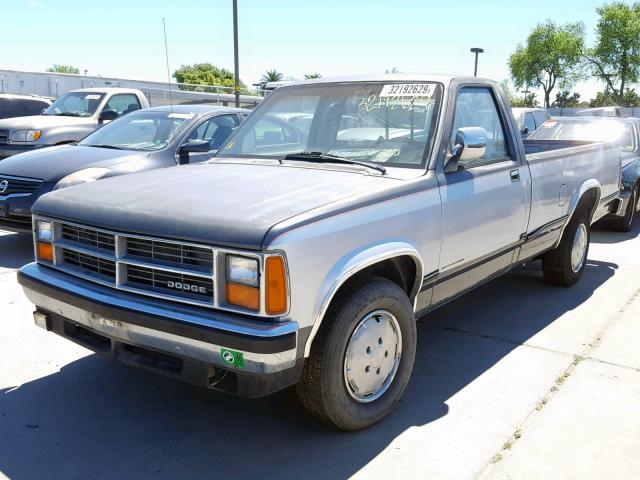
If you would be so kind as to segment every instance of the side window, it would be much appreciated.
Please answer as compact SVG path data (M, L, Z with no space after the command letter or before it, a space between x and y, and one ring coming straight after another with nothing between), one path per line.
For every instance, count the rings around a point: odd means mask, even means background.
M238 117L234 114L229 115L220 115L206 120L193 130L186 140L202 140L210 142L212 150L219 149L239 124Z
M116 94L111 97L104 108L105 110L110 109L114 110L120 115L132 112L141 108L139 100L137 96L133 94Z
M534 132L536 129L536 125L534 119L534 117L532 113L526 113L524 117L523 128L527 130L526 134L530 134Z
M533 113L536 125L536 128L539 128L543 123L547 121L550 117L549 113L545 110L546 111L537 111Z
M457 130L464 127L482 127L487 133L487 142L485 155L479 159L472 161L461 161L459 165L467 165L506 158L510 158L505 139L505 132L494 97L490 89L485 87L465 87L460 90L456 100L454 120L451 141L452 146Z

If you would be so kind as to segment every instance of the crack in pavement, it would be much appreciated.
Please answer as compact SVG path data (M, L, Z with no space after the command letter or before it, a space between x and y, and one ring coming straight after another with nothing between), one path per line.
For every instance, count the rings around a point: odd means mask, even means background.
M600 345L601 341L608 329L624 315L629 308L640 296L640 287L633 292L633 293L616 313L610 317L598 332L593 340L587 344L579 354L573 356L574 360L568 366L556 379L553 385L542 398L533 410L526 415L524 419L516 428L514 434L510 436L499 451L494 455L491 458L479 472L475 478L481 479L489 478L492 470L492 466L503 459L502 451L510 450L513 445L522 435L526 428L533 420L537 415L541 415L545 405L555 396L567 379L579 364L586 360L590 360L601 361L588 355L592 352ZM635 368L621 365L617 365L610 362L602 361L623 368L638 370Z

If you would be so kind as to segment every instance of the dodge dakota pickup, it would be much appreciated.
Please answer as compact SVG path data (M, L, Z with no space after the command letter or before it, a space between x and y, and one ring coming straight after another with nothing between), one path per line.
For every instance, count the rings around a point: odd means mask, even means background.
M261 396L295 384L302 405L315 417L344 430L362 429L380 420L394 409L409 382L416 353L416 319L475 287L527 261L541 258L544 280L565 287L577 282L585 268L592 222L620 210L620 149L616 143L596 142L563 148L563 142L524 142L498 83L475 78L408 75L372 75L311 81L279 88L269 95L208 162L107 179L45 194L33 205L33 222L36 262L22 267L17 278L35 307L35 324L102 354L137 367L218 390L246 396ZM310 114L311 120L290 128L284 119Z
M149 107L147 99L141 90L113 87L111 88L89 88L69 91L58 98L40 114L0 120L0 159L19 153L33 150L39 148L70 143L81 139L104 124L132 111Z

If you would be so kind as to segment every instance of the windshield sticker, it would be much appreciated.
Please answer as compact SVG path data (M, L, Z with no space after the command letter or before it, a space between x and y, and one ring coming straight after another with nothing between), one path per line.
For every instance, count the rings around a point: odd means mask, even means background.
M556 121L550 121L552 120L545 122L542 127L543 128L550 128L555 127L557 123Z
M435 85L431 84L420 83L418 84L392 84L384 85L379 95L381 97L425 97L429 98L432 96Z
M193 114L187 113L169 113L168 118L188 119L189 119L193 117Z
M368 112L385 107L391 110L399 110L416 111L425 108L430 99L428 96L414 96L410 97L404 96L388 96L384 97L377 95L369 95L371 96L361 98L360 102L358 106L359 110Z
M85 96L85 100L97 100L101 98L101 95L97 94L89 94Z

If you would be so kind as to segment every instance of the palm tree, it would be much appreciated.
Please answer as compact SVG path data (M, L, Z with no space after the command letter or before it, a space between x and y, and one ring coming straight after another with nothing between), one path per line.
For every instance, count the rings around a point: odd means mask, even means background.
M315 79L321 78L323 76L319 73L315 72L316 73L307 74L303 75L306 80Z
M271 82L281 81L284 77L284 75L280 72L275 69L271 69L273 70L267 70L263 75L261 78L261 83L265 84Z

